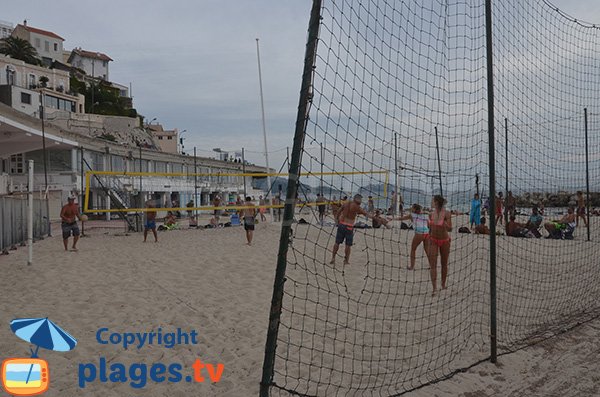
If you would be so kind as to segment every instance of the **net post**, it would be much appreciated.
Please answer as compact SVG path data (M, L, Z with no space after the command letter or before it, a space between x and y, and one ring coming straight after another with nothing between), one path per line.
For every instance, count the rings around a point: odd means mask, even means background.
M245 160L245 150L242 146L242 152L241 150L242 158L242 173L244 174L246 173ZM244 200L247 195L246 176L243 176L243 182L244 196ZM266 171L270 173L270 171L268 170Z
M505 170L506 174L505 185L505 200L508 196L509 186L509 171L508 148L508 119L504 117L505 139ZM508 210L505 204L504 208L505 212L504 216L505 220L505 225L508 225L509 219L509 214Z
M320 181L320 193L322 197L323 195L323 186L324 182L323 178L324 166L324 158L323 145L321 141L320 146L320 158L321 156L320 163L321 176Z
M281 313L287 262L287 255L295 206L295 200L300 173L301 153L303 148L308 118L309 106L312 100L311 89L315 64L321 15L321 8L322 0L313 0L308 32L301 89L293 145L292 156L289 169L289 175L279 247L278 257L272 298L270 310L266 344L259 395L261 397L268 397L274 373L274 367L277 339Z
M496 293L496 233L495 210L495 144L494 95L493 65L492 10L492 0L486 0L485 5L486 35L487 84L488 108L488 126L489 184L490 234L490 360L493 364L497 362L497 338Z
M33 260L33 196L34 192L33 188L34 178L34 160L28 160L28 189L27 196L28 200L27 211L27 237L28 255L28 259L27 264L32 266Z
M198 202L197 183L197 157L196 148L194 145L194 202L196 207L200 206ZM198 213L195 209L193 216L194 214L195 219ZM242 159L243 157L243 151L242 153Z
M80 154L81 158L80 159L81 175L80 180L81 178L81 198L79 202L80 207L81 206L83 202L84 198L84 148L80 146ZM81 221L81 236L85 238L85 222Z
M439 183L440 189L440 194L443 198L443 187L442 180L441 161L440 150L439 145L438 130L437 126L433 128L435 129L436 146L437 157L438 167Z
M589 147L588 142L589 144L588 133L588 109L584 107L584 119L585 141L585 147L586 169L586 207L587 229L587 241L590 241L590 189L589 166Z
M393 210L394 215L398 214L400 199L398 188L398 152L397 137L397 133L395 133L394 136L394 155L395 167L394 166L395 173L395 184L394 188L396 196Z

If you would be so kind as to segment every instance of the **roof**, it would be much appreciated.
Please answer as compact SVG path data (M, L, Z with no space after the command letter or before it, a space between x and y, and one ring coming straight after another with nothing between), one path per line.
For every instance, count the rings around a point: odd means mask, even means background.
M88 51L78 48L74 49L71 54L71 58L74 54L76 54L82 57L96 59L103 61L113 61L113 59L106 55L106 54L98 52Z
M30 33L34 33L51 37L64 41L64 39L58 35L52 32L32 27L27 25L20 24L16 27L21 27L30 32Z

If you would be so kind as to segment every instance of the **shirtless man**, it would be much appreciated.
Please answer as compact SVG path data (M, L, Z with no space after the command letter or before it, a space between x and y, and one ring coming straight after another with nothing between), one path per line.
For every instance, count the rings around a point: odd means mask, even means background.
M316 202L318 210L319 216L319 222L322 227L324 224L325 215L326 209L326 201L324 197L320 194L317 194Z
M244 206L252 208L245 208L240 210L240 218L242 218L244 223L244 228L246 232L247 244L248 246L252 246L253 232L255 228L256 208L255 207L251 200L251 197L247 196L245 200Z
M213 199L213 207L220 207L221 205L221 198L219 194L217 194ZM219 223L219 219L221 214L222 209L214 209L214 218L215 218L217 223Z
M144 242L146 242L148 231L151 230L154 236L155 242L159 241L157 240L156 222L156 216L157 212L154 210L146 211L146 221L144 227ZM153 200L146 201L146 208L155 208Z
M60 215L62 223L61 226L62 230L63 242L65 251L68 251L68 240L72 233L73 236L73 242L72 251L77 251L76 245L79 239L80 231L77 224L77 220L80 216L79 212L79 208L77 204L75 204L75 198L72 196L68 196L68 203L62 207Z
M341 243L345 241L345 254L344 265L348 265L350 257L351 249L352 243L353 245L354 223L358 214L363 215L371 219L374 217L361 208L362 200L362 196L358 194L354 196L353 201L345 203L337 214L337 231L336 238L332 253L332 258L329 264L335 264L335 259Z
M548 231L549 235L547 238L552 238L559 239L563 230L565 230L570 227L574 229L576 226L576 217L575 212L573 207L569 207L566 214L559 220L555 220L550 222L545 223L544 227Z
M577 205L576 222L576 226L580 225L579 224L579 218L583 219L584 224L587 228L586 206L585 200L582 191L578 191L577 194Z

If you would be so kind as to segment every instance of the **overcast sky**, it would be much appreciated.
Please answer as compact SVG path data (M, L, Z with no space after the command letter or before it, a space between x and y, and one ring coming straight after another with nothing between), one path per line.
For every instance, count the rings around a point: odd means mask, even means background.
M155 118L166 127L189 131L184 134L186 151L197 145L200 155L207 155L214 146L233 151L245 147L250 161L264 164L256 49L256 38L260 38L260 45L268 136L271 166L278 169L285 157L285 146L291 146L297 107L306 36L311 0L192 0L170 2L154 0L138 0L93 2L69 0L52 0L52 8L34 0L6 0L0 18L15 24L27 19L30 26L52 31L65 38L65 49L81 47L87 50L104 52L115 60L110 65L110 80L127 85L132 84L135 108L148 119ZM574 17L600 24L600 0L554 0L554 4Z

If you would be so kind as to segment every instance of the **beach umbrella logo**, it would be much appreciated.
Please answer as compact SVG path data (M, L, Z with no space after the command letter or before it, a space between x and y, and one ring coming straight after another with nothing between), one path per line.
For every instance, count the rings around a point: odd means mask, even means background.
M42 394L49 389L49 370L47 361L38 358L38 352L40 347L44 349L63 352L73 350L77 344L77 340L61 328L47 318L24 318L11 321L10 326L15 335L36 347L35 351L30 347L31 358L12 358L4 360L2 366L2 385L7 392L15 396L30 396Z

